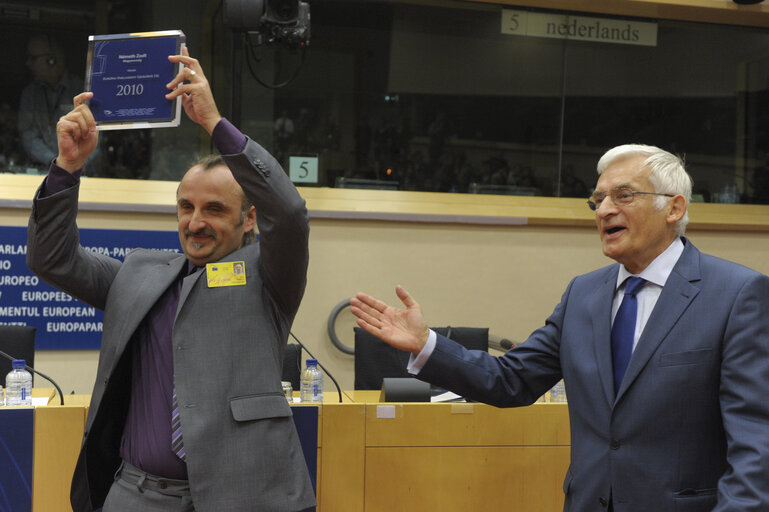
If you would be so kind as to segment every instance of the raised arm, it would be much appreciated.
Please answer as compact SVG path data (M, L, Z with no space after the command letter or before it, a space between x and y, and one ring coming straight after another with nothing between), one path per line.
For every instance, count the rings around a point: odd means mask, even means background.
M98 141L98 133L96 129L96 122L90 109L85 102L93 97L93 92L82 92L73 99L74 109L60 118L57 124L57 139L59 152L55 162L60 168L72 173L82 168L89 156L95 151Z
M86 160L95 150L98 140L95 120L86 102L94 95L87 91L74 97L74 109L61 118L57 124L57 140L59 152L46 179L35 195L28 228L27 266L37 275L50 284L99 309L103 309L111 283L121 264L118 260L86 251L80 245L76 219L78 208L79 172ZM57 185L51 186L51 181L57 181ZM65 181L62 176L70 179Z
M184 47L181 55L172 55L168 57L171 62L180 63L184 66L177 75L166 87L172 90L165 97L170 100L180 97L186 114L193 121L205 129L210 135L222 117L218 110L208 81L198 60L189 56L188 48Z
M298 308L305 289L309 254L308 246L309 230L308 213L303 199L290 179L272 155L262 146L241 133L219 114L209 83L199 62L190 56L188 50L184 47L182 55L169 56L169 60L185 65L167 87L172 91L165 96L169 99L181 98L187 116L206 130L212 137L233 175L256 212L256 220L260 237L259 247L260 263L263 278L285 315L292 318Z

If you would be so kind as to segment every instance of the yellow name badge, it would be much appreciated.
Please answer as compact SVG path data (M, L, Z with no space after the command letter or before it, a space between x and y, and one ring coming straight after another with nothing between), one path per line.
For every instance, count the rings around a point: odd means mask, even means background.
M206 266L207 280L208 287L238 286L246 284L245 265L243 261L237 261L233 262L229 262L209 263Z

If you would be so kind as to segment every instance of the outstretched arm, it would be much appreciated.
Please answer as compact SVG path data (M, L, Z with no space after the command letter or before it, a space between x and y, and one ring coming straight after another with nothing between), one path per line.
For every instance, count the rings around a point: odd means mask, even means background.
M421 307L402 286L398 285L395 293L406 307L402 309L395 308L365 293L359 293L350 300L352 313L358 318L357 322L358 326L396 348L418 354L424 346L428 338L429 330L423 316Z

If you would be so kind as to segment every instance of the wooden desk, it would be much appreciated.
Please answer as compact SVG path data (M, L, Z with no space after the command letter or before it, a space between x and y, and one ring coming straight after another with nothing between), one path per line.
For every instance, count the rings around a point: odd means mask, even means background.
M560 511L563 506L562 482L569 464L570 436L567 405L562 403L544 403L518 409L500 409L482 404L454 403L435 404L421 403L378 404L379 392L347 391L344 396L352 402L339 404L336 397L327 396L320 416L318 510L338 512L375 512L392 509L395 503L399 511L439 510L443 511L504 510L514 505L517 510Z
M499 409L481 404L378 403L379 391L346 391L340 404L336 392L325 392L318 420L318 512L380 512L395 507L402 512L432 510L464 512L481 508L492 511L514 507L518 510L545 512L561 510L563 505L562 481L569 463L570 438L567 405L560 403L543 403L516 409ZM48 406L35 408L33 488L33 512L70 512L69 493L71 479L81 442L90 397L86 395L66 395L63 407L49 389L33 392L33 396L52 396Z

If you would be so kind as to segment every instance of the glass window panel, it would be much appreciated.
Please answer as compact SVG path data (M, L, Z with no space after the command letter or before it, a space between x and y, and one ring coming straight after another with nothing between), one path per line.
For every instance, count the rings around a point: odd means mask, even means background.
M319 156L319 186L382 188L447 192L586 197L595 182L595 162L608 147L628 142L652 143L685 156L695 181L696 200L769 204L769 58L765 53L769 40L767 30L679 21L641 20L658 24L657 46L638 46L516 36L501 33L501 9L516 7L460 1L383 1L327 0L310 2L312 38L306 53L285 45L267 46L250 34L242 45L234 32L222 24L222 2L190 0L183 10L165 2L118 0L64 0L56 3L31 0L28 6L0 10L0 60L7 71L0 86L0 172L45 173L47 165L25 151L21 133L41 121L23 121L22 92L34 78L27 47L31 34L45 34L61 51L70 75L82 79L88 34L168 29L170 24L185 31L194 56L204 62L221 111L269 149L287 166L290 155ZM90 176L176 180L199 154L211 151L210 139L188 120L176 129L130 130L102 134L99 150L86 167ZM50 129L59 116L57 107L41 113ZM232 65L238 49L243 62L239 76ZM55 104L56 92L51 85L47 100ZM285 87L265 87L288 80L298 73Z
M756 137L762 93L766 88L766 80L761 77L761 57L768 38L765 30L665 21L659 21L657 46L632 46L569 42L566 54L563 176L573 172L592 185L595 181L594 167L596 159L609 147L626 143L640 143L656 145L683 156L694 181L694 200L716 202L755 202L756 187L752 184L758 153L765 154L766 138ZM748 75L751 68L754 76L751 81Z

